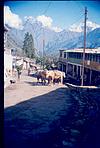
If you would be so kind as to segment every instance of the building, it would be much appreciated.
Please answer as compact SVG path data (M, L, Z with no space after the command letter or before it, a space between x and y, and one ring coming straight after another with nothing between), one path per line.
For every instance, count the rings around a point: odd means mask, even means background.
M11 54L11 50L7 47L7 34L9 30L9 28L5 26L4 27L4 87L6 87L10 84L10 80L12 76L12 66L13 58Z
M74 83L74 79L79 85L81 84L82 72L83 56L83 49L72 49L70 50L60 50L60 55L58 65L59 70L64 71L66 73L66 77L73 80ZM100 48L96 49L86 49L85 52L85 57L84 66L85 64L84 73L84 85L100 85Z
M4 29L4 49L5 51L7 40L7 34L8 30L5 26Z

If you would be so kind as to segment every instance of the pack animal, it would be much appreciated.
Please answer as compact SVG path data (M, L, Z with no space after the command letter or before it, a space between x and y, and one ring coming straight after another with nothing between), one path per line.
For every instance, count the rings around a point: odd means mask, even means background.
M47 70L43 71L38 71L37 74L37 82L39 82L40 78L42 83L42 84L46 84L46 79L48 82L48 84L55 84L57 82L62 84L63 82L63 77L65 77L65 73L57 70Z
M46 82L46 72L43 70L39 71L37 71L36 75L37 79L37 83L41 82L40 81L41 79L42 84L45 84Z

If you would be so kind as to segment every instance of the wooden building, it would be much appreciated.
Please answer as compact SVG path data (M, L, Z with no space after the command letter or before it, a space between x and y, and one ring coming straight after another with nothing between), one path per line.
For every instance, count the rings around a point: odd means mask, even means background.
M58 65L59 70L63 71L65 72L67 77L70 78L74 79L79 81L80 84L82 73L83 56L83 49L72 49L70 50L60 50L60 53ZM86 49L85 52L85 63L84 80L84 84L87 85L100 85L100 48L96 49Z

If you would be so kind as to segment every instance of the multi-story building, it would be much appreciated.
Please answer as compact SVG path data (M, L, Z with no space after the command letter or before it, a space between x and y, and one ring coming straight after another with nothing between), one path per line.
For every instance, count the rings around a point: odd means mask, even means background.
M75 80L81 84L82 73L83 61L83 49L73 49L69 50L60 50L60 55L58 65L58 67L62 72L63 70L66 74L67 78L71 78L71 79ZM84 71L84 85L100 85L100 48L97 49L86 49L85 52Z

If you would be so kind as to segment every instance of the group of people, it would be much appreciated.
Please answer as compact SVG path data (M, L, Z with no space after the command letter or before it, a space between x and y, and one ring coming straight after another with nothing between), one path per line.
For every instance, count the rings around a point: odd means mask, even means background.
M28 77L30 75L31 71L34 71L32 70L37 71L38 70L37 67L30 64L28 68Z

